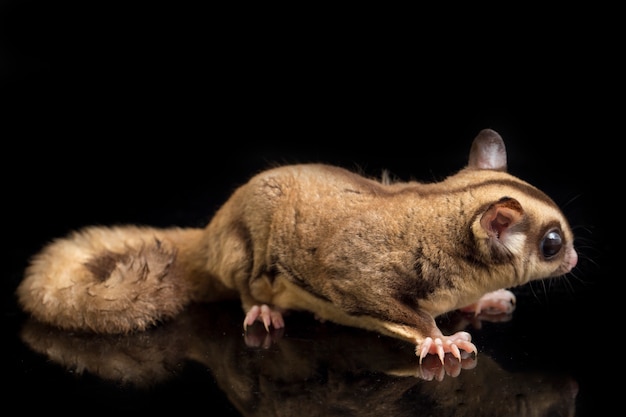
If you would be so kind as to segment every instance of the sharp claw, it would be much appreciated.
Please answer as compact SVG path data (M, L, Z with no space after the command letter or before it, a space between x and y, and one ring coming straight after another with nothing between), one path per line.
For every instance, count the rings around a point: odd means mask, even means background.
M253 325L259 315L260 311L260 310L259 306L255 305L255 306L251 307L244 319L243 328L244 326L244 331L246 331L248 326Z
M269 327L271 323L271 312L270 308L266 305L262 305L261 308L261 315L264 326L267 332L270 332Z
M461 354L459 349L457 345L453 343L449 345L451 346L450 347L452 355L459 360L459 363L461 360Z
M419 363L421 366L424 357L428 354L431 344L432 346L433 339L429 337L426 337L422 343L422 345L419 356Z
M477 348L471 342L465 341L459 341L458 343L457 341L458 348L459 347L468 352L470 352L474 354L475 355L477 355Z
M444 360L445 354L442 341L440 338L436 338L435 341L436 346L437 354L442 364L444 364Z

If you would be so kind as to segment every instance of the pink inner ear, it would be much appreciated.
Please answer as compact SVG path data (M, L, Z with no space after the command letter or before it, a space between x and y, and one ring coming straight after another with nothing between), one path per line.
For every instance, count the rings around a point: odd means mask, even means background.
M520 221L523 212L518 202L514 200L506 200L508 201L495 203L484 213L481 219L481 225L486 231L489 236L499 238L510 227ZM511 201L515 202L511 205Z
M491 223L491 227L496 231L499 237L503 231L508 228L511 223L511 218L503 213L503 209L499 209L497 212L495 217Z

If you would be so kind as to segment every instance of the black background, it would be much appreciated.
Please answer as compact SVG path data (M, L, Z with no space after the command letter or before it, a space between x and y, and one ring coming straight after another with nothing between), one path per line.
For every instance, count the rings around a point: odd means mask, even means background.
M509 155L509 171L540 187L562 205L576 232L581 261L572 283L575 312L559 314L570 338L545 347L545 355L565 355L582 379L601 382L614 372L609 361L622 350L615 340L617 261L621 223L621 122L623 118L623 87L610 22L593 31L580 23L556 30L547 18L536 21L531 34L544 33L537 40L525 34L529 27L510 28L508 18L498 24L445 18L434 30L425 28L429 15L413 21L398 11L384 16L373 10L297 12L247 10L220 10L182 4L128 2L113 8L107 4L5 1L0 9L0 80L4 237L3 311L9 339L22 318L12 296L29 257L48 241L81 226L94 224L137 223L159 226L203 226L232 190L254 173L274 163L323 161L379 175L383 167L402 179L438 180L464 166L472 138L483 128L494 128L504 137ZM26 380L28 371L18 363L11 366L20 381ZM11 361L22 358L19 343L11 342ZM49 378L53 385L58 371L52 368ZM576 22L595 20L590 15ZM14 375L2 376L10 384ZM508 26L510 38L501 34Z

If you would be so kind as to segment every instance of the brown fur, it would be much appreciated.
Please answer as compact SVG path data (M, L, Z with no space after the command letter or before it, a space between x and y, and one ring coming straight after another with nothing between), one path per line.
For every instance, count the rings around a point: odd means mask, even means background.
M88 228L51 244L35 257L17 293L23 307L39 319L67 329L85 328L104 333L125 332L142 329L179 312L190 300L209 301L235 296L240 298L245 311L265 303L278 312L295 309L310 311L319 317L342 324L364 328L408 340L419 346L426 337L445 339L434 322L435 316L474 303L490 291L520 285L532 280L564 275L575 265L577 257L570 228L555 203L535 187L505 172L506 156L501 138L494 131L484 130L475 138L467 167L439 183L398 182L376 181L338 167L316 164L288 165L261 172L235 191L204 229L162 229L134 227ZM547 259L541 253L541 241L551 228L557 231L564 244L557 254Z

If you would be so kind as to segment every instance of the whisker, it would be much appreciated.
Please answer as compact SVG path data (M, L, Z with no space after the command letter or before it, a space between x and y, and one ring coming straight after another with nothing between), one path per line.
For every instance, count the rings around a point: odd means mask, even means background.
M589 282L584 279L573 272L571 272L563 278L567 281L573 289L573 286L570 280L575 280L577 283L582 284L588 284Z
M578 193L563 204L562 205L563 208L565 208L569 206L571 204L576 200L582 196L582 193Z
M540 280L539 282L535 281L531 281L529 284L529 288L535 300L536 300L541 303L543 303L547 301L545 297L546 293L547 295L546 282L547 280ZM535 285L540 285L543 293L544 297L540 297L540 293L535 290Z
M570 295L574 295L576 294L576 290L570 279L570 277L577 279L577 277L573 274L569 274L561 278L562 279L563 285L566 289L566 290L569 294Z

